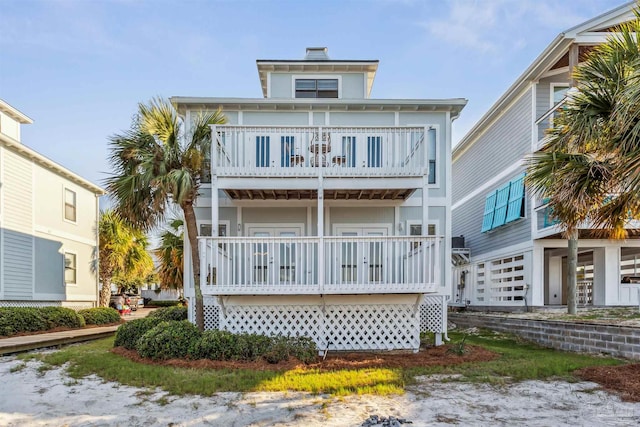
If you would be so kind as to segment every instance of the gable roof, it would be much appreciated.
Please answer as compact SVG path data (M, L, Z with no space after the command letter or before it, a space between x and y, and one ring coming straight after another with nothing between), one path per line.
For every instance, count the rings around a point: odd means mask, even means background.
M518 78L467 133L455 147L452 152L454 157L472 144L476 137L500 115L531 83L539 79L541 75L561 59L571 44L577 41L587 44L600 44L608 34L605 30L621 23L626 22L634 17L634 11L635 1L631 1L598 16L573 27L559 34L522 74Z
M33 120L21 112L4 101L4 100L0 99L0 111L4 113L21 124L29 124L33 123Z

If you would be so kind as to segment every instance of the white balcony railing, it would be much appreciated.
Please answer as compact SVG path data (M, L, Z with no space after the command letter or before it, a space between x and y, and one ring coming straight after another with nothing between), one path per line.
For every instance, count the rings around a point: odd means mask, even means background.
M211 153L215 171L218 176L273 176L277 177L296 176L315 176L321 172L326 176L422 176L426 173L435 175L435 157L436 135L434 129L422 127L334 127L303 126L297 127L273 126L225 126L213 126L216 143Z
M299 237L265 238L236 237L200 238L201 285L204 294L214 295L281 294L285 295L308 294L414 293L434 292L440 283L442 237L413 236L394 237Z

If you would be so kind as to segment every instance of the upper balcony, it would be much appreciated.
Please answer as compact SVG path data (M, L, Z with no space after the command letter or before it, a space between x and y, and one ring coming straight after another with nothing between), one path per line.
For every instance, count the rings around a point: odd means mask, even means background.
M212 169L218 177L235 178L334 177L370 177L418 178L427 177L428 183L435 183L436 173L436 130L429 127L364 127L308 126L287 127L283 126L225 126L212 126L216 150L212 150Z

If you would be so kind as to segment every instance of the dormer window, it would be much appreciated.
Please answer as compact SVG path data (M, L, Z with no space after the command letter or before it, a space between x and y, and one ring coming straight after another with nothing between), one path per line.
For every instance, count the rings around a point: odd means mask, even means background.
M338 98L338 79L295 79L295 98Z

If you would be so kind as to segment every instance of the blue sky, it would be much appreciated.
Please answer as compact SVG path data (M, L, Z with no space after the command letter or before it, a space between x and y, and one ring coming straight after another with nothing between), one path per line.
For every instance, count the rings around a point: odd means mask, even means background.
M127 128L139 102L155 96L213 96L262 97L255 63L255 59L302 59L306 46L327 46L332 59L380 59L380 63L372 93L373 98L466 98L470 101L454 125L454 142L458 141L503 93L558 33L626 2L622 0L481 0L273 1L55 0L4 0L0 9L0 97L33 119L35 124L23 126L22 142L99 185L109 171L107 137Z

